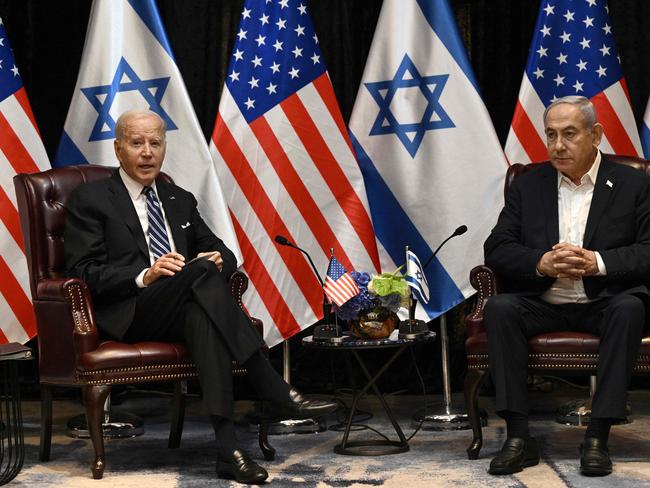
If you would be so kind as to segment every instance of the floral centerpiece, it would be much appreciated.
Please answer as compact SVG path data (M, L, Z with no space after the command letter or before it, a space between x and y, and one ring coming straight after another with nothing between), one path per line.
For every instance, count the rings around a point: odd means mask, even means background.
M399 322L396 312L401 307L408 307L409 288L399 268L395 272L372 275L366 272L351 271L350 275L356 283L359 290L358 294L336 309L336 313L340 319L348 321L352 332L356 335L363 338L381 338L389 336L392 331Z

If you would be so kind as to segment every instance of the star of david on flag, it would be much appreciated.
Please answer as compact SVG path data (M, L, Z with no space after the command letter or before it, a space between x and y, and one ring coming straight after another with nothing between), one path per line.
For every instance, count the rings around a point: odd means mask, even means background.
M429 286L421 264L419 259L410 249L406 254L407 261L406 266L407 270L405 280L406 278L407 283L411 288L419 301L423 303L428 303L429 299Z
M543 0L541 4L510 130L505 147L505 153L510 161L524 163L548 160L542 113L548 105L558 98L571 95L580 95L589 98L595 106L598 120L603 126L604 134L599 147L607 153L635 156L641 155L641 145L608 13L607 1L603 0Z
M415 156L426 131L454 127L452 121L441 105L439 100L449 75L445 74L422 76L406 53L392 80L364 83L380 108L380 110L370 131L370 135L395 134L405 147L411 156ZM412 95L420 99L425 106L421 119L414 122L400 122L398 118L412 118L414 114L409 110L400 115L400 108L404 104L392 103L400 90L408 91L412 88L417 88L419 93Z
M117 94L136 90L148 104L148 109L154 111L165 121L168 131L178 129L161 104L162 99L171 77L164 77L146 80L140 78L126 60L122 57L119 62L112 80L111 84L81 88L82 92L98 112L98 117L90 135L89 141L94 141L114 138L115 121L111 115L111 108Z
M62 166L86 163L117 166L113 145L116 118L127 110L144 109L156 112L167 124L167 148L162 170L173 178L175 183L192 193L196 197L201 215L213 232L219 236L234 253L240 264L243 259L220 184L213 166L206 140L197 119L179 70L175 62L156 4L155 0L95 0L92 6L78 79L53 166Z

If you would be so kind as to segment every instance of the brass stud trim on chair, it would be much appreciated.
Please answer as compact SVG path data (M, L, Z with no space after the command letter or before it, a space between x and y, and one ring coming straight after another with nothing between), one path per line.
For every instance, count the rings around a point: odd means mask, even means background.
M182 373L158 375L144 375L129 377L113 378L109 378L98 380L90 380L83 383L86 385L103 385L121 383L134 383L145 381L164 381L184 379L198 376L198 373L194 372L190 372L186 373Z
M89 319L86 314L84 303L84 299L80 284L72 284L65 287L65 290L69 298L72 311L72 315L77 331L83 333L88 333L92 330Z
M164 369L180 368L184 367L191 369L195 367L193 363L173 363L169 364L147 365L137 366L135 367L119 368L102 369L87 371L77 371L76 374L81 377L99 374L122 373L127 373L133 371L143 370Z
M481 314L485 304L486 298L492 296L495 294L495 290L492 287L492 281L490 278L490 274L486 272L478 272L475 276L480 285L478 289L478 300L475 308L475 312L472 314L472 318L476 319ZM487 297L484 295L483 291L486 287L488 291Z

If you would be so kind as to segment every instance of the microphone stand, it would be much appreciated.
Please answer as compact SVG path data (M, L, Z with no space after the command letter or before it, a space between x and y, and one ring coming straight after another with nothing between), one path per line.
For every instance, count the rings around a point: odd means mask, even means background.
M439 316L440 326L440 333L443 391L443 403L431 409L424 408L416 411L413 416L413 426L417 427L421 424L423 429L440 431L449 430L463 430L471 428L468 416L464 409L453 405L449 366L449 340L447 328L447 318L445 313ZM423 270L428 266L444 244L454 237L463 234L467 231L467 226L461 225L454 232L442 242L423 265ZM480 414L481 425L487 425L487 413L481 409Z
M313 337L314 341L335 343L340 343L346 340L348 336L343 335L341 328L335 318L335 323L331 323L331 304L323 291L323 323L315 326L313 330ZM318 271L311 257L308 252L294 244L284 237L280 235L276 235L275 240L278 244L296 249L304 254L307 258L320 284L322 289L324 285L323 280ZM329 252L333 253L332 248Z

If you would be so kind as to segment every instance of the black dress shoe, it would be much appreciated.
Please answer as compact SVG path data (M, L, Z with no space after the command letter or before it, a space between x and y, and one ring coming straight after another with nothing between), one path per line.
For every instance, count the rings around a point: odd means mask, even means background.
M604 476L612 473L612 464L606 444L599 439L594 437L585 438L584 442L580 447L581 456L580 463L580 473L586 476Z
M233 479L240 483L249 484L262 484L268 477L268 472L262 467L256 463L242 450L237 449L225 456L219 455L217 461L217 475L222 478Z
M520 472L523 468L538 465L540 458L537 442L533 437L523 438L515 438L513 437L506 440L501 450L491 462L489 469L489 473L495 475L502 475Z
M270 416L274 418L291 419L301 419L324 416L337 410L338 404L332 401L314 400L306 399L296 388L291 388L289 392L290 401L282 403L270 403L268 406L268 412Z

